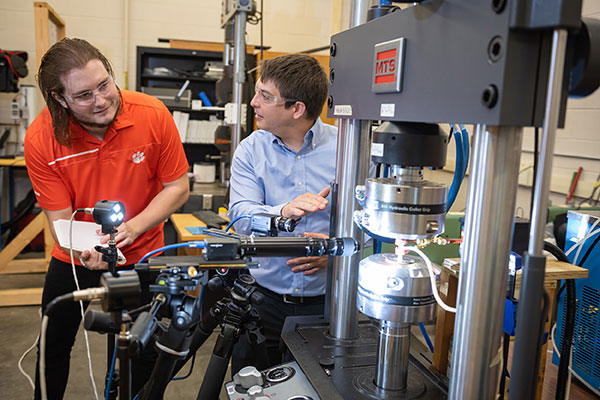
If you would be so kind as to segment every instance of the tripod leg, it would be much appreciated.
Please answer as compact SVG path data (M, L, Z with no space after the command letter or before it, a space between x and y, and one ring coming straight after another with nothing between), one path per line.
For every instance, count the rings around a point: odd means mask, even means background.
M189 354L184 358L186 359L177 361L171 378L173 378L183 367L196 352L205 342L212 334L214 330L218 325L218 321L213 319L209 321L205 324L199 325L193 335L189 349Z
M225 324L222 328L221 332L217 340L198 395L197 400L218 400L221 389L227 370L235 342L238 340L240 333L239 329L229 324Z
M256 324L252 324L252 326L247 328L247 336L251 346L254 350L254 354L256 355L256 363L255 367L260 371L261 371L267 368L271 365L269 361L267 348L266 345L266 337L261 333L259 328Z

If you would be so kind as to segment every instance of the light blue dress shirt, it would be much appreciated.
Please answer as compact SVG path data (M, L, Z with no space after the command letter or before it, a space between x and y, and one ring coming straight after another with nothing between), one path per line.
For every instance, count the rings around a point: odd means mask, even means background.
M229 217L231 221L241 215L249 215L262 212L279 215L283 206L304 193L318 193L335 180L336 148L337 127L325 124L319 118L305 136L302 148L296 153L285 146L281 140L271 133L263 130L257 130L241 142L235 151L231 168ZM325 293L326 277L326 269L311 275L305 275L301 272L293 273L286 262L289 258L254 258L261 266L250 271L260 285L280 294L289 294L297 296L317 296ZM304 231L329 234L331 194L327 198L329 202L326 209L301 218L293 233L279 232L279 236L303 236ZM241 218L235 225L235 231L244 234L250 234L250 218Z

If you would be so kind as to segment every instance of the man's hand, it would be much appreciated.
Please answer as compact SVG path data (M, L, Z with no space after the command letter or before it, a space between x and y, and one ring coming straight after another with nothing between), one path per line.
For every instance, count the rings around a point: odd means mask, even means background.
M327 267L328 260L328 256L313 256L311 257L301 257L290 259L286 262L287 265L292 267L291 271L295 273L302 272L306 275L310 275L315 273ZM328 238L328 236L320 233L305 232L304 235L307 237Z
M102 254L94 249L90 250L84 250L81 254L80 259L83 263L86 268L93 270L108 270L108 263L102 260Z
M141 233L136 231L134 227L131 223L131 221L126 221L128 222L124 222L116 228L117 232L115 236L116 247L120 249L127 245L129 245L133 243ZM105 235L100 241L101 244L107 244L109 240L110 235ZM101 229L97 229L97 234L102 234Z
M317 194L309 193L302 194L292 201L284 206L281 210L281 215L285 217L297 220L306 215L326 208L328 201L326 198L330 192L330 188L326 187Z

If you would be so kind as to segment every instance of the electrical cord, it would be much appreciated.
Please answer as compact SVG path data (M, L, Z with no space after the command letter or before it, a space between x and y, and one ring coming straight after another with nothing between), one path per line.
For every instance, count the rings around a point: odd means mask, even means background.
M565 324L563 333L561 349L562 354L568 355L568 357L560 357L555 395L555 400L562 400L566 398L566 389L569 376L568 370L572 353L572 341L575 323L576 303L575 285L574 280L570 279L565 281L566 291L566 297ZM569 260L565 253L557 246L550 242L544 241L544 250L551 254L560 261L569 263Z
M570 367L569 368L569 372L574 376L583 384L597 396L600 397L600 391L592 386L587 382L580 376ZM552 340L553 349L556 353L559 358L561 357L561 354L558 349L555 343L554 339L556 327L555 323L552 329L551 328L550 337L551 342Z
M194 352L191 362L190 370L189 371L185 376L181 377L174 377L173 376L172 381L181 380L187 379L192 374L194 366L196 354ZM203 295L204 290L204 286L202 286L200 290L199 298L198 298L197 302L201 304Z
M593 189L590 195L590 196L583 200L578 204L576 208L579 209L583 206L582 205L589 201L591 202L591 201L595 195L597 190L600 185L600 174L599 174L593 186Z
M191 242L178 243L164 246L146 253L137 263L141 263L151 256L166 250L185 247L192 248L204 248L205 245L203 241L189 241Z
M105 390L105 400L109 400L109 396L111 387L111 384L113 377L114 370L116 362L116 358L118 346L118 341L115 340L115 343L113 352L113 356L111 362L110 368Z
M449 312L456 313L457 309L449 306L443 301L439 295L436 282L435 280L435 276L432 264L428 257L419 249L415 246L405 248L409 251L415 252L417 254L424 260L427 266L429 273L430 282L432 286L432 291L435 299L439 306L445 310Z
M35 390L35 385L32 378L31 377L24 369L22 365L22 363L25 358L38 344L40 337L40 336L39 332L34 342L22 355L18 361L17 366L18 364L18 368L21 373L28 381L33 390ZM41 308L38 309L39 313L40 318L41 316Z
M588 239L596 234L600 232L600 229L593 231L593 228L600 223L600 219L596 219L596 220L592 225L590 228L588 228L583 238L577 242L564 253L568 256L575 250L579 249L585 242ZM572 264L576 264L577 258L578 258L576 253L576 256Z
M76 272L76 267L74 262L72 234L74 217L76 213L81 212L85 212L85 209L78 209L73 212L70 219L69 232L69 251L72 269L73 276L76 286L77 290L80 290L80 286L78 280ZM89 373L95 397L96 400L98 400L98 396L97 389L93 375L93 371L89 341L87 330L83 330L84 335L87 357L88 359ZM83 301L80 300L79 302L82 320L82 322L85 317L84 312Z
M226 231L227 231L232 227L234 223L243 218L252 218L252 215L247 214L245 215L241 215L237 217L232 221L228 224L225 230Z

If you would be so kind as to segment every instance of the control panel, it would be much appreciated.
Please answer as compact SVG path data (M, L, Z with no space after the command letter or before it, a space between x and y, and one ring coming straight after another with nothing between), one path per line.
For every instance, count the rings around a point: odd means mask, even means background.
M225 384L226 391L230 400L318 400L319 398L315 391L295 361L293 361L259 372L255 367L249 366L241 369L238 373L234 375L234 380Z

